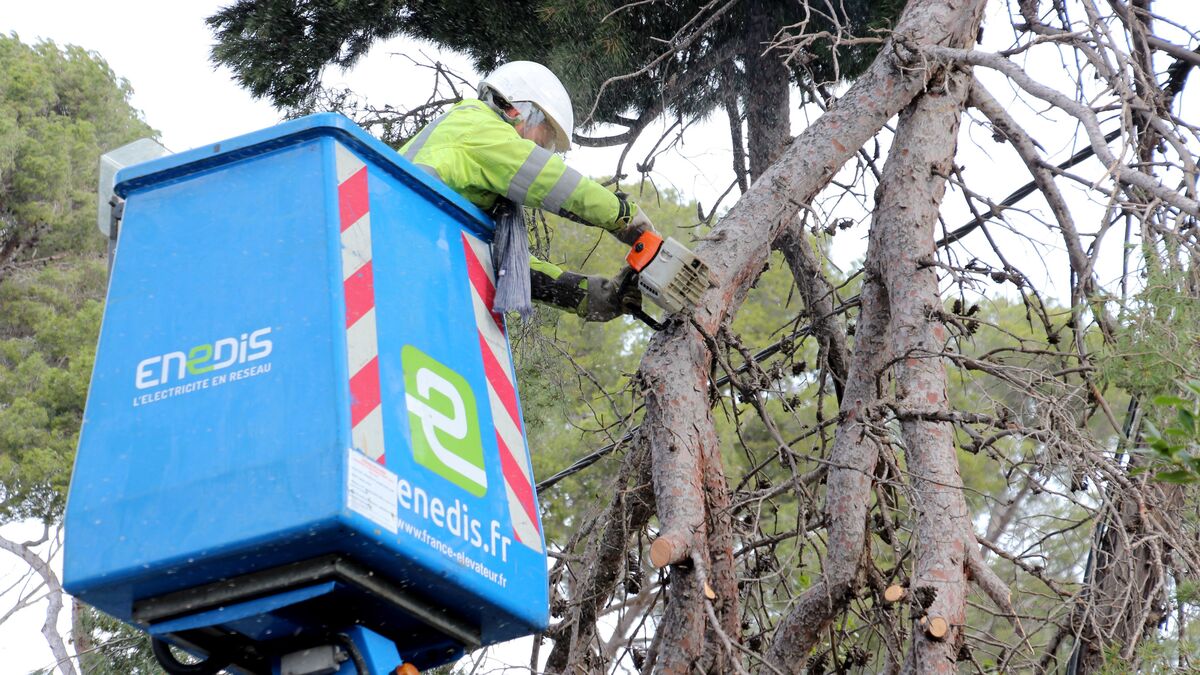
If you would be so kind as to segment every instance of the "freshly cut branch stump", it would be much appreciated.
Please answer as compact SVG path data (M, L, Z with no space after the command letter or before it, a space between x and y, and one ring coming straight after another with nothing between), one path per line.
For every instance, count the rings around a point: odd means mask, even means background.
M945 638L948 633L949 625L945 618L934 616L924 616L918 621L923 628L926 635L931 639L940 641Z
M687 550L687 544L679 538L668 535L664 535L655 540L652 544L650 550L651 563L656 568L663 568L681 559Z
M885 601L889 603L895 603L905 598L907 594L907 589L901 585L893 584L886 588L883 595Z

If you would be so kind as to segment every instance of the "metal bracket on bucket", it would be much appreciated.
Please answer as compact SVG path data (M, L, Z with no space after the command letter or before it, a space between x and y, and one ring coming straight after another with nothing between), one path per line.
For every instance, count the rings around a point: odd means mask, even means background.
M356 627L344 619L318 630L308 625L303 637L289 638L283 630L265 630L269 624L287 628L293 620L305 625L297 616L308 603L320 603L336 596L342 606L356 606L358 602L380 602L389 604L431 630L432 644L416 653L404 653L405 661L441 663L481 644L479 628L457 620L447 608L435 606L355 562L335 554L261 571L135 602L133 620L146 626L153 637L229 661L237 672L259 673L265 663L304 648L326 644ZM379 640L395 639L396 626L365 625Z

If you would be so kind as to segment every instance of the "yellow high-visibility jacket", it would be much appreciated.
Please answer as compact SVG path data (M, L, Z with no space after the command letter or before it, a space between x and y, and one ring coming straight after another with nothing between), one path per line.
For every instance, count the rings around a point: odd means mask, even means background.
M520 136L515 129L479 99L464 99L426 127L400 149L401 154L486 211L492 208L498 196L504 196L515 203L560 215L567 212L590 224L611 231L618 230L628 222L633 207L599 184L567 166L559 156Z
M515 129L481 100L465 99L425 127L400 149L401 154L485 211L491 210L500 195L515 203L561 215L573 215L578 219L611 232L624 228L637 208L601 185L567 166L559 156L520 136ZM561 268L531 255L531 269L558 281L564 273ZM578 311L582 297L575 293L572 298L540 297L535 277L535 298ZM570 286L586 290L586 279L571 281Z

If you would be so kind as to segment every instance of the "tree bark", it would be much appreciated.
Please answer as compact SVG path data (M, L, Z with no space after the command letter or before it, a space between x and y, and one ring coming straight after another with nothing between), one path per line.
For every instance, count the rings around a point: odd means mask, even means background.
M1183 490L1177 485L1155 485L1135 479L1130 487L1111 486L1108 493L1113 505L1093 550L1094 559L1088 571L1086 601L1077 613L1075 619L1078 644L1072 657L1075 662L1073 672L1082 675L1104 672L1106 653L1112 652L1124 663L1134 667L1137 649L1164 619L1170 605L1166 581L1169 542L1151 534L1157 530L1145 520L1179 509L1184 501Z
M733 550L734 542L732 516L728 486L719 444L715 442L706 448L703 469L703 482L706 498L708 541L707 555L708 563L708 581L714 596L711 601L721 626L709 626L705 639L708 649L705 668L708 672L727 673L734 671L729 663L737 656L728 652L720 635L721 632L728 640L740 642L741 634L740 597Z
M798 672L805 666L809 652L835 617L854 596L861 582L862 562L867 552L867 515L872 487L872 478L880 449L880 442L872 425L882 377L890 353L887 342L887 328L890 322L890 308L886 290L883 286L879 260L888 251L881 230L873 229L869 239L861 298L860 317L844 395L840 407L840 420L831 450L826 490L827 552L823 564L823 577L799 597L777 629L767 654L767 661L784 672Z
M896 396L918 515L914 540L919 544L912 585L937 590L924 625L948 628L932 637L918 629L906 667L909 672L944 672L955 669L958 636L965 616L967 541L973 542L951 431L947 423L924 421L926 414L947 413L944 367L939 358L946 338L945 328L931 318L941 305L935 266L935 230L939 207L955 151L959 120L970 82L964 74L952 72L901 114L896 137L885 166L870 236L857 341L842 410L843 420L835 437L827 495L827 511L830 519L828 552L822 582L805 592L778 630L769 657L776 667L798 670L833 616L845 606L857 590L861 561L868 553L864 531L873 471L879 448L862 416L874 400L878 373L887 361L895 361Z
M782 60L780 51L764 53L773 38L778 22L772 19L769 3L765 0L756 0L748 7L751 17L748 22L744 57L747 85L744 97L749 139L750 175L756 179L781 154L792 137L790 131L790 74ZM773 245L783 254L812 319L815 333L827 358L839 400L843 392L848 362L844 327L833 315L833 289L825 277L811 247L797 223L791 222L781 230ZM741 124L731 116L731 124Z
M568 615L556 629L555 644L547 660L546 673L585 672L595 635L597 618L612 597L624 568L630 539L643 528L653 513L653 495L650 479L650 457L645 443L636 442L623 461L621 471L614 485L615 497L602 514L583 558L589 565L584 577L577 586Z
M769 244L804 203L812 199L847 159L925 86L925 72L905 66L888 44L874 64L838 102L807 129L698 246L695 251L709 263L717 285L707 293L692 322L676 320L654 336L640 368L650 386L647 404L658 512L668 544L660 547L664 565L682 561L691 549L691 536L702 524L697 454L693 448L680 447L680 441L695 436L690 427L704 428L712 435L705 386L710 357L698 329L713 335L723 319L740 306L767 257ZM974 34L984 0L925 0L910 3L897 28L918 43Z
M895 355L896 395L917 521L913 537L917 551L911 581L912 588L935 588L933 603L926 609L925 626L936 626L943 620L949 632L914 630L910 659L906 663L905 672L934 673L957 673L957 655L966 613L966 581L967 547L975 542L963 491L951 424L943 421L931 421L927 418L948 412L945 368L940 356L947 341L947 329L935 319L942 306L934 260L938 212L955 154L961 113L970 87L970 74L948 69L942 82L930 84L931 89L901 115L897 135L886 164L876 220L891 251L881 261L891 309L889 341Z
M694 543L707 555L708 529L706 525L705 488L718 478L703 479L705 469L719 471L719 481L724 482L724 471L710 465L709 458L719 455L719 446L710 412L708 392L708 353L705 342L691 325L679 322L659 335L654 342L660 344L659 336L671 336L664 348L680 357L660 364L645 381L649 383L646 394L646 427L653 458L652 472L660 526L659 536L651 546L651 559L655 567L676 566L670 571L667 607L656 637L658 644L670 646L657 654L656 672L682 675L691 672L700 659L705 646L703 605L704 595L692 565L677 565L690 557ZM677 417L676 410L695 411L696 417Z
M744 95L747 124L749 167L752 180L761 176L774 161L790 138L790 98L789 75L780 51L766 52L780 24L777 16L779 4L777 0L749 0L746 9L747 14L744 53L746 86Z
M814 252L802 229L793 223L781 232L774 242L774 247L782 253L792 273L794 281L803 299L811 321L812 330L818 341L831 377L839 404L843 398L849 365L845 326L834 313L835 290L826 277Z
M1100 288L1093 271L1093 264L1084 249L1080 235L1065 199L1036 149L1036 144L980 82L975 81L968 99L971 105L984 114L1012 145L1029 169L1038 188L1053 212L1062 234L1070 265L1078 286L1077 301L1086 301L1107 339L1116 332L1116 323L1107 310L1099 294Z

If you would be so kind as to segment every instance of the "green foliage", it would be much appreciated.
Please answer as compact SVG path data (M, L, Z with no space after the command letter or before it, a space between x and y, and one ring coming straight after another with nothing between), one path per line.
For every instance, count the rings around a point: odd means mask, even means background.
M1162 413L1159 419L1163 425L1162 430L1150 419L1146 420L1145 442L1148 448L1141 451L1156 461L1144 470L1153 470L1155 479L1163 482L1187 484L1200 482L1200 381L1193 380L1178 386L1185 396L1163 395L1153 398L1154 404Z
M85 607L77 617L76 631L85 632L96 646L93 650L80 655L80 670L87 675L162 675L163 671L158 665L150 649L149 636L145 633L89 607Z
M105 277L104 262L93 258L72 258L63 264L35 271L19 271L0 285L0 522L25 518L38 518L50 523L61 519L98 334Z
M60 48L51 41L28 46L13 36L0 36L0 521L34 517L51 523L61 517L99 325L105 277L103 264L96 254L104 243L93 228L99 154L152 132L129 105L130 85L116 77L100 57L74 46ZM31 262L53 258L55 264L40 269Z
M258 97L269 96L280 106L294 106L313 91L322 69L328 63L348 68L375 42L397 34L412 11L405 0L358 0L322 2L295 2L291 0L264 0L260 2L242 2L231 4L207 20L216 32L217 41L213 49L213 59L234 69L240 82Z
M1188 289L1187 272L1181 270L1169 271L1151 272L1144 290L1134 298L1122 319L1122 325L1112 345L1106 348L1100 361L1103 375L1109 382L1127 391L1148 398L1174 390L1177 380L1200 376L1200 300Z
M75 642L80 670L85 675L166 675L151 652L149 635L90 607L79 605L79 610L74 616L73 632L75 636L86 635L87 639L82 641L77 638ZM52 675L60 671L52 669L35 671L30 675Z
M1189 274L1184 267L1150 265L1146 287L1132 299L1123 315L1121 326L1111 345L1106 345L1100 360L1102 377L1108 382L1138 397L1146 414L1144 445L1138 452L1149 460L1149 465L1139 467L1138 472L1152 471L1157 480L1173 483L1194 483L1200 480L1200 412L1200 318L1200 301L1192 290ZM1155 251L1147 251L1147 259L1155 258Z
M377 40L399 35L430 41L468 55L483 73L511 59L543 62L560 76L573 96L579 121L586 117L604 82L614 76L641 71L664 53L667 39L690 34L700 22L688 23L707 6L705 18L714 14L707 0L669 0L665 3L629 3L622 0L511 0L502 3L472 0L240 0L207 19L216 35L213 60L233 69L240 83L258 97L269 97L279 107L298 107L318 91L320 71L329 63L348 68ZM744 44L751 15L764 14L771 33L807 20L810 33L834 29L822 11L808 12L802 3L739 3L707 25L702 36L639 75L611 84L601 99L594 121L615 122L632 111L636 115L666 103L667 109L688 117L703 117L720 105L716 66L732 53L761 46ZM848 0L828 6L840 8L839 22L857 36L890 24L903 6L903 0ZM792 77L827 81L835 78L829 42L817 42L812 59L799 58ZM870 62L872 48L839 48L838 77L853 76Z
M1175 596L1177 601L1182 604L1186 604L1195 605L1200 604L1200 584L1192 580L1181 580L1176 584Z
M95 231L97 171L100 154L153 133L129 103L131 88L97 55L75 46L60 47L48 40L32 46L21 43L16 35L0 35L0 523L33 517L53 524L61 520L99 331L106 278L102 237ZM86 608L76 616L77 644L97 645L79 656L85 673L162 673L152 662L144 636L122 623Z
M1116 644L1106 646L1103 652L1103 663L1098 671L1098 675L1126 675L1133 672L1150 675L1164 675L1196 671L1195 664L1200 658L1200 642L1190 634L1166 637L1159 633L1153 633L1142 640L1132 659L1122 658L1121 653L1123 645Z
M155 134L129 105L130 85L115 75L101 57L76 46L60 47L48 41L31 46L24 44L14 35L0 35L0 281L4 278L7 266L32 259L71 253L100 251L104 244L94 229L98 158L102 153L136 139Z

